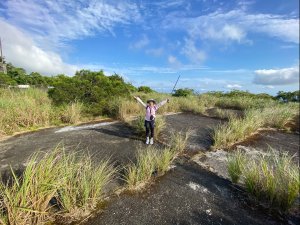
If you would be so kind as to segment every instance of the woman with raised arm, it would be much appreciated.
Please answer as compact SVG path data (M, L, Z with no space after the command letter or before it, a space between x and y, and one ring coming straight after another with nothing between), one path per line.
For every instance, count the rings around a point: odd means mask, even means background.
M156 101L153 99L151 99L147 100L147 104L146 104L138 97L134 96L134 97L140 104L144 106L146 111L145 116L145 121L144 125L146 129L146 144L151 144L151 146L154 142L153 138L154 136L155 119L156 115L156 111L162 106L168 102L169 102L169 99L164 100L157 104L156 105Z

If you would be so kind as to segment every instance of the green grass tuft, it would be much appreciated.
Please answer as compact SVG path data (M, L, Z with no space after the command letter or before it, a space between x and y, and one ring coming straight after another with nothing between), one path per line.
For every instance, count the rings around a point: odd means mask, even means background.
M299 166L293 162L293 156L288 155L286 152L281 153L272 149L266 154L262 154L255 157L247 155L241 152L237 152L231 155L228 161L228 171L234 183L236 179L241 178L241 182L249 193L262 201L267 202L272 207L277 208L286 213L294 204L299 195L300 180L299 175ZM242 161L242 163L238 162Z
M240 151L238 151L233 154L231 154L228 156L227 163L227 167L229 175L230 176L233 183L237 183L239 180L241 176L245 166L246 160L245 155Z

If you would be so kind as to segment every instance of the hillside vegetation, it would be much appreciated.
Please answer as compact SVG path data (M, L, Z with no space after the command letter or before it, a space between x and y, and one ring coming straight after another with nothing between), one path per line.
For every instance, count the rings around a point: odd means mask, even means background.
M293 123L293 119L299 114L299 91L291 92L279 92L277 96L273 97L267 94L253 94L246 91L235 90L227 93L221 92L210 92L202 94L197 94L191 89L177 89L173 95L156 92L147 86L135 87L131 84L124 81L122 77L116 74L109 76L104 75L103 71L94 72L87 70L78 71L73 77L62 75L46 77L36 73L26 74L24 69L8 64L8 74L0 74L0 82L4 88L0 89L0 134L5 135L24 130L29 130L52 125L77 123L86 117L105 116L122 120L128 122L134 116L142 115L144 110L132 97L139 96L145 101L150 98L155 98L158 102L169 97L170 103L159 109L160 114L171 112L190 112L210 116L208 109L215 108L217 113L213 116L227 119L228 123L217 128L212 135L215 148L226 148L235 143L241 141L255 133L258 129L268 127L283 129L290 129L287 125ZM22 90L7 88L8 86L16 84L29 84L34 86L28 90ZM227 109L243 111L243 117L237 117ZM141 123L133 125L139 129L142 127Z

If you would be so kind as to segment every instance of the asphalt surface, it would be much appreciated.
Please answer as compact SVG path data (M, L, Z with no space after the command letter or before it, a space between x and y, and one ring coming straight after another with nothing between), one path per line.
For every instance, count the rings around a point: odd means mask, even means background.
M135 137L132 129L120 122L115 122L111 123L103 123L91 125L84 125L76 127L56 128L47 129L10 138L4 141L0 142L0 170L4 170L9 168L9 164L15 168L20 167L24 164L30 155L37 151L47 151L53 149L58 145L64 146L67 151L80 151L89 152L96 161L105 158L109 158L113 161L120 164L125 164L134 159L136 150L142 145L142 142Z
M91 218L86 224L135 224L139 225L148 224L252 224L285 224L271 216L262 210L247 203L244 194L233 187L229 181L205 169L192 161L188 162L184 160L164 176L158 179L155 184L140 194L123 194L118 198L111 199L101 213L94 213L95 217ZM52 149L59 144L63 145L68 151L86 151L94 156L95 161L108 157L118 165L124 165L135 160L135 155L138 149L144 146L143 141L139 139L131 128L120 122L93 124L74 127L52 128L12 137L0 143L0 172L9 170L9 164L16 168L23 166L30 155L38 150L47 151ZM167 127L163 134L165 138L169 137L170 133L184 131L191 129L193 132L189 141L189 149L208 153L212 142L210 137L212 128L226 121L217 119L190 114L183 113L179 114L166 116ZM275 137L282 146L296 150L295 144L299 139L299 135L294 136L290 139L275 132L264 137L270 142L259 142L265 138L253 140L249 145L267 146L267 143L272 143ZM293 143L288 145L284 143Z
M212 144L211 133L212 135L213 128L222 123L224 123L224 120L202 116L190 113L183 113L167 116L166 119L167 127L165 131L165 138L168 138L172 132L181 132L191 131L191 133L188 144L188 150L195 151L204 151L209 150Z
M89 219L85 224L88 225L174 225L198 225L203 224L208 225L219 224L242 225L240 224L257 225L285 224L286 221L277 220L260 208L249 205L246 198L241 191L232 186L228 180L223 179L191 162L186 162L179 164L166 175L158 180L144 192L133 194L126 194L111 200L104 209L101 209L95 217Z

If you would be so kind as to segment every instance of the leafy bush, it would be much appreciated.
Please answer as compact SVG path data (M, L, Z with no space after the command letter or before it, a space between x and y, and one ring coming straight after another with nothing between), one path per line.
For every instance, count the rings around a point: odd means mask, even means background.
M177 89L173 95L173 96L178 97L186 97L194 94L194 90L192 89L185 88L183 89Z
M74 77L67 77L63 75L60 75L54 78L53 84L54 88L49 90L49 95L52 100L57 104L71 103L72 102L79 101L84 103L86 107L86 111L94 115L102 115L110 112L105 110L109 108L110 102L115 98L129 96L130 92L132 89L132 85L124 82L123 78L117 75L107 76L104 75L103 71L96 72L92 72L88 70L82 70L77 72Z
M281 101L286 102L299 102L300 100L300 91L298 90L299 91L289 92L279 91L276 96L275 98Z
M151 93L155 91L150 88L151 87L145 86L141 86L137 88L139 89L136 91L141 92L148 94L146 93Z

